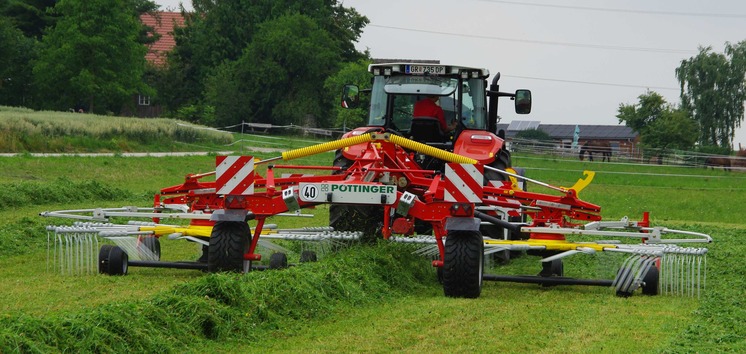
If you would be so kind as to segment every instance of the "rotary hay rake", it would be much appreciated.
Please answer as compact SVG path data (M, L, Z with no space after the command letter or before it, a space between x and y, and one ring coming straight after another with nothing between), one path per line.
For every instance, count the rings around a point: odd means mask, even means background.
M79 210L41 213L48 216L103 222L112 217L150 217L155 221L151 224L79 224L70 228L50 227L50 238L56 240L52 260L62 263L58 268L61 272L74 273L73 268L86 269L80 273L95 272L90 261L99 238L109 239L118 246L105 245L98 251L98 272L125 275L127 266L144 266L206 269L210 271L246 271L259 268L251 265L263 258L256 248L263 245L275 251L283 249L265 242L273 239L317 241L329 251L341 242L369 237L369 230L346 232L331 229L284 230L265 224L266 218L278 215L302 216L300 210L322 204L349 207L364 207L361 218L376 218L379 222L375 233L387 240L425 244L417 253L432 257L447 296L472 298L480 296L483 280L535 283L547 286L564 284L605 286L613 288L619 296L628 296L641 287L645 294L699 295L706 281L706 248L681 247L677 244L713 241L705 234L650 226L647 212L641 221L602 222L598 205L579 200L578 193L590 183L594 174L590 171L572 187L558 187L525 177L510 168L501 169L483 164L476 160L420 143L380 130L300 149L283 152L281 156L265 160L257 160L250 156L218 156L216 172L187 176L184 184L163 189L155 198L155 207L148 210L133 208ZM628 254L613 280L564 278L562 259L577 254L593 254L599 252ZM485 258L511 251L542 257L539 276L503 276L484 273ZM159 262L158 238L165 235L206 245L207 264L190 262ZM358 148L357 158L340 166L306 166L272 165L272 161L287 160L350 147ZM416 162L418 153L446 161L442 169L424 170ZM294 175L275 177L275 170L332 170L326 175ZM527 192L518 181L535 184L553 190L556 195ZM570 241L574 237L637 238L642 243L633 244L619 240ZM188 227L159 224L165 218L191 220ZM487 170L504 177L500 180L486 180ZM261 164L267 164L266 176L259 175L255 167ZM415 228L424 225L433 231L415 234ZM215 174L215 182L201 182L201 178ZM249 229L246 220L256 220L256 226Z

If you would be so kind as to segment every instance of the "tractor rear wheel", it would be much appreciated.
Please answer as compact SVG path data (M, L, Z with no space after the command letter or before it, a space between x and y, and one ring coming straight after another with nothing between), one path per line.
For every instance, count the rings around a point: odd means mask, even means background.
M443 286L445 295L449 297L472 298L476 298L480 296L482 287L483 265L483 257L484 245L481 233L474 231L449 231L446 239L444 264L442 273L443 275Z
M244 254L248 248L251 230L249 226L246 222L224 221L217 221L213 228L209 242L208 255L208 272L230 271L235 272L239 272L243 271Z
M357 205L331 204L329 208L329 221L330 225L336 231L363 231L362 241L368 243L373 243L377 239L383 224L383 207L374 205ZM351 166L354 161L345 158L340 150L337 150L333 166L347 168ZM343 173L340 171L335 171L334 174Z

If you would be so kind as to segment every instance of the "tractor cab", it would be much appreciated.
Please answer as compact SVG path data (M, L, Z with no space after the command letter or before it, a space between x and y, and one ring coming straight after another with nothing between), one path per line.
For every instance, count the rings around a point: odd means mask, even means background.
M503 139L495 135L495 129L498 118L497 113L497 97L509 97L515 101L516 112L520 114L530 113L531 101L530 90L518 90L514 93L499 92L497 84L498 74L488 88L489 70L460 66L404 63L370 64L369 70L373 76L367 125L349 132L344 136L354 136L377 128L421 142L473 158L488 164L493 161L497 155L497 151L503 148ZM446 123L440 123L435 116L415 116L415 104L430 97L437 97L437 103L443 111ZM352 108L360 102L359 95L361 91L356 85L346 85L343 92L342 107ZM444 132L443 124L450 126L455 121L455 129ZM351 151L349 156L353 156L355 152Z

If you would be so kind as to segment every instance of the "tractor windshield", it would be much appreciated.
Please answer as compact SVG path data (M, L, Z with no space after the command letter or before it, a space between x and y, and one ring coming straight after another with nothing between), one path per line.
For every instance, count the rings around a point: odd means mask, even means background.
M371 106L368 126L386 126L387 118L392 129L402 132L407 132L411 125L414 104L419 100L432 95L440 96L439 104L443 110L447 121L455 120L459 117L465 129L486 130L487 126L486 118L487 114L484 81L480 79L461 80L457 78L441 76L394 76L390 77L374 76L371 97Z

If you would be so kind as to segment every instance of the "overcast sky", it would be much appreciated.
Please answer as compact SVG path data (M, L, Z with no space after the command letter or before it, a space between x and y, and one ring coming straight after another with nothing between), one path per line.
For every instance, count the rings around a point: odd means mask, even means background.
M559 0L511 1L489 0L343 0L345 6L354 8L371 20L357 45L360 50L368 49L375 58L438 59L440 63L488 68L492 75L501 71L500 85L503 92L525 87L532 90L534 101L531 115L517 116L505 104L500 113L504 124L514 120L535 120L547 124L618 124L617 111L620 103L635 104L638 96L648 89L658 92L671 103L679 104L679 91L675 71L681 61L696 55L698 46L709 46L722 54L725 42L736 43L746 39L746 0L699 1L695 0ZM739 141L746 148L746 122L737 131L734 143L737 149ZM179 0L155 0L163 7L177 8ZM191 9L191 1L183 1L187 8Z

